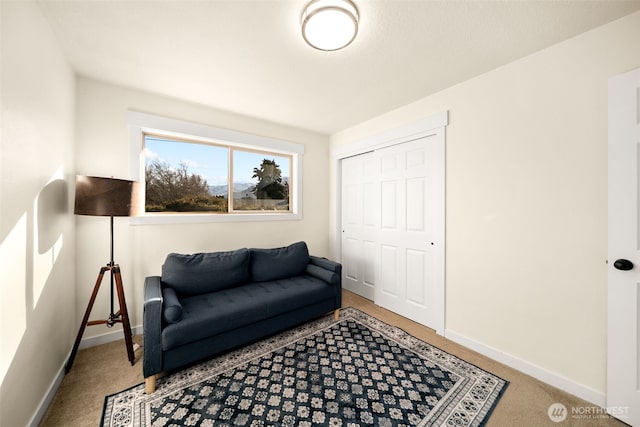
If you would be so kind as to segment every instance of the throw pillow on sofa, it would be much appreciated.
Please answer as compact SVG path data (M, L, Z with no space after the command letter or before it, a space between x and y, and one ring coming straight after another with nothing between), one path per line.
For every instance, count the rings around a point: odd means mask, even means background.
M304 273L309 263L309 254L307 246L305 242L298 242L286 247L271 249L250 249L250 266L252 281L257 282L272 281L297 276Z
M174 323L179 322L182 318L183 311L182 310L182 306L178 299L174 289L170 287L164 287L162 291L163 297L163 318L166 323Z
M162 274L161 281L175 290L178 295L194 295L212 292L228 288L248 282L251 277L249 270L249 262L250 258L248 249L241 249L236 251L224 252L200 253L189 255L172 253L168 255L162 267Z

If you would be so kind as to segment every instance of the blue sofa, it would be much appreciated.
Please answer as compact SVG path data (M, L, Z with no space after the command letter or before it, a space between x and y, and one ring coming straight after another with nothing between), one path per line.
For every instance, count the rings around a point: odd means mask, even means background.
M271 249L244 249L228 252L201 253L186 255L173 253L168 255L162 267L162 276L150 276L145 279L143 326L144 343L143 352L143 370L147 393L155 392L155 375L182 367L301 324L332 311L337 315L341 304L341 264L309 255L306 243L298 242L287 247Z

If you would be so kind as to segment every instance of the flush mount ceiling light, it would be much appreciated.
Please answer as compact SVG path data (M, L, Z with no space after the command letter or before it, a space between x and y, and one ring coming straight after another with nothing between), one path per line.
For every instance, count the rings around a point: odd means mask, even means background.
M338 50L347 46L354 40L358 29L358 11L354 3L349 0L312 0L305 8L302 15L302 34L306 42L311 46L317 49L325 51L331 51Z

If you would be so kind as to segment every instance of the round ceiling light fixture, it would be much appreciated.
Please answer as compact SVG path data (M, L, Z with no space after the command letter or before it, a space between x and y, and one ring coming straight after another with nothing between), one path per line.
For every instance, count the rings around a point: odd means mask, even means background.
M341 49L347 46L355 39L358 29L358 23L359 17L357 8L353 2L349 0L312 0L305 8L302 15L302 36L309 45L317 49L325 51L332 51Z

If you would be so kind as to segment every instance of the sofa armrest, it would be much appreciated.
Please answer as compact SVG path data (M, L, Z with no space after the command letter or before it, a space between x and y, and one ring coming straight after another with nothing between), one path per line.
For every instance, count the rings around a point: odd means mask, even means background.
M342 268L342 264L326 259L328 258L322 258L314 256L310 256L310 264L320 267L335 273L341 276Z
M162 308L163 302L161 282L159 276L150 276L145 279L144 288L143 333L144 342L143 351L143 375L145 378L161 372L162 366L162 346L161 342L162 324Z
M340 309L342 302L342 266L341 264L327 259L314 256L310 256L310 267L314 266L324 270L330 274L326 275L329 279L328 283L334 287L335 291L335 309Z

